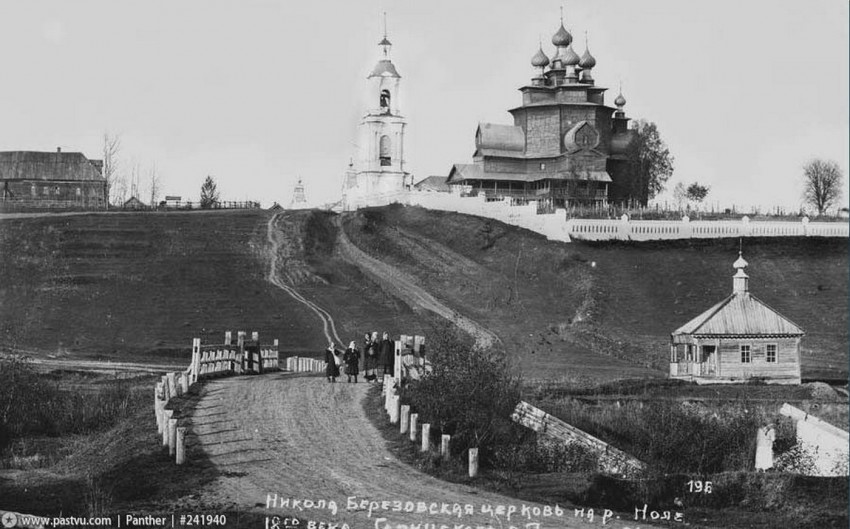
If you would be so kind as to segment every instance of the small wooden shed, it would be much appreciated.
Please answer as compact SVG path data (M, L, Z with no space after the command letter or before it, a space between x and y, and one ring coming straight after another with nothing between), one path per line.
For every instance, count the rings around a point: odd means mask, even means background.
M801 383L800 358L800 342L805 333L800 327L754 296L749 291L749 277L743 270L749 265L740 254L733 266L736 270L733 280L733 291L731 295L677 329L671 335L670 364L670 378L693 380L699 383L741 382L751 379L761 379L768 383L797 384Z

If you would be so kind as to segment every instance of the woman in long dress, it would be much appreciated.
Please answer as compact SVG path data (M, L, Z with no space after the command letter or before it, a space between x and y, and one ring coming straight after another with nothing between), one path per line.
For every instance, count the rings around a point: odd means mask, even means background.
M340 359L333 343L330 343L326 351L326 355L325 359L326 363L326 375L328 379L328 382L335 383L337 378L340 374L339 367Z
M369 381L374 381L376 378L376 370L378 362L378 352L377 333L370 334L366 333L364 340L365 372L365 378Z
M349 384L351 381L351 377L354 376L354 382L357 383L357 378L359 371L359 359L360 353L357 349L354 341L351 341L348 348L343 355L343 362L347 365L345 370Z
M383 368L383 374L386 375L388 374L392 376L394 373L394 355L395 357L394 345L387 332L384 332L382 341L380 343L379 347L380 351L379 353L380 363Z

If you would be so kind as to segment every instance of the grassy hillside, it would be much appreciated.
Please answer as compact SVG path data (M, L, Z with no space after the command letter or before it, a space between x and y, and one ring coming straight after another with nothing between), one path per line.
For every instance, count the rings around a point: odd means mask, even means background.
M666 369L669 333L729 294L739 240L717 240L644 243L555 243L533 233L482 218L397 206L362 211L346 218L345 227L350 238L366 251L411 272L434 294L493 329L517 353L527 377L629 376L647 373L638 366ZM846 239L746 239L743 253L750 264L751 292L808 331L803 343L803 377L847 377L848 336L848 249Z
M317 316L265 280L270 262L266 226L272 214L259 211L224 211L218 212L108 214L1 220L0 227L0 344L2 348L103 358L184 357L193 337L201 337L204 343L221 341L226 330L258 331L262 339L278 338L285 352L318 353L327 345ZM314 212L287 213L278 224L291 236L292 244L281 249L278 272L285 275L302 293L332 311L343 339L360 339L363 326L400 332L421 331L425 318L415 317L410 310L372 285L355 268L333 259L334 228L325 214Z

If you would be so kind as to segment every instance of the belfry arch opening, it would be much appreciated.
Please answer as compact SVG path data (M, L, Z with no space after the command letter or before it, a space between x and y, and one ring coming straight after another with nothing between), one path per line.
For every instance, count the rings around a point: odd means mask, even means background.
M391 166L391 141L390 136L384 135L380 137L379 148L379 157L381 166Z
M391 95L389 90L383 89L380 93L380 108L387 112L390 112Z

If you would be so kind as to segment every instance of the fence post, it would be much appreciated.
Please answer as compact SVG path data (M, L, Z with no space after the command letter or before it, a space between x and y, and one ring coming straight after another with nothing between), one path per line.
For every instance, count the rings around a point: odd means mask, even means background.
M185 427L176 427L176 446L175 450L176 458L176 464L180 465L184 464L185 460L185 436L187 428Z
M168 423L168 447L170 456L175 456L176 444L176 437L177 419L169 418Z
M232 332L230 331L226 331L225 334L224 345L229 346L233 345L232 344Z
M421 448L421 452L425 452L429 451L430 447L430 423L423 423L422 427Z
M189 385L189 381L190 375L183 371L180 375L180 383L182 387L182 391L183 395L188 393Z
M162 441L162 446L167 447L169 442L168 427L168 421L172 418L173 410L163 410L163 418Z
M175 373L171 372L166 374L168 381L169 389L170 393L170 397L175 397L179 396L176 385Z
M160 397L162 390L161 382L155 385L155 403L154 407L157 426L158 433L162 433L162 412L161 405L162 401Z
M280 370L279 361L279 340L274 338L273 343L273 356L272 354L273 362L273 370Z
M194 384L198 379L200 368L200 347L201 343L200 338L193 338L192 361L192 379L189 384Z
M441 457L446 458L449 456L450 444L450 435L444 433L441 438L441 446L440 453Z
M478 447L474 448L470 448L469 451L468 474L471 479L477 477L479 464L478 453Z
M409 437L410 441L415 442L417 433L418 419L418 414L414 413L410 415L409 433Z
M390 403L390 420L391 424L398 424L400 415L400 397L397 395L392 395Z
M400 433L404 434L408 432L409 423L410 407L409 405L401 405L400 428Z

